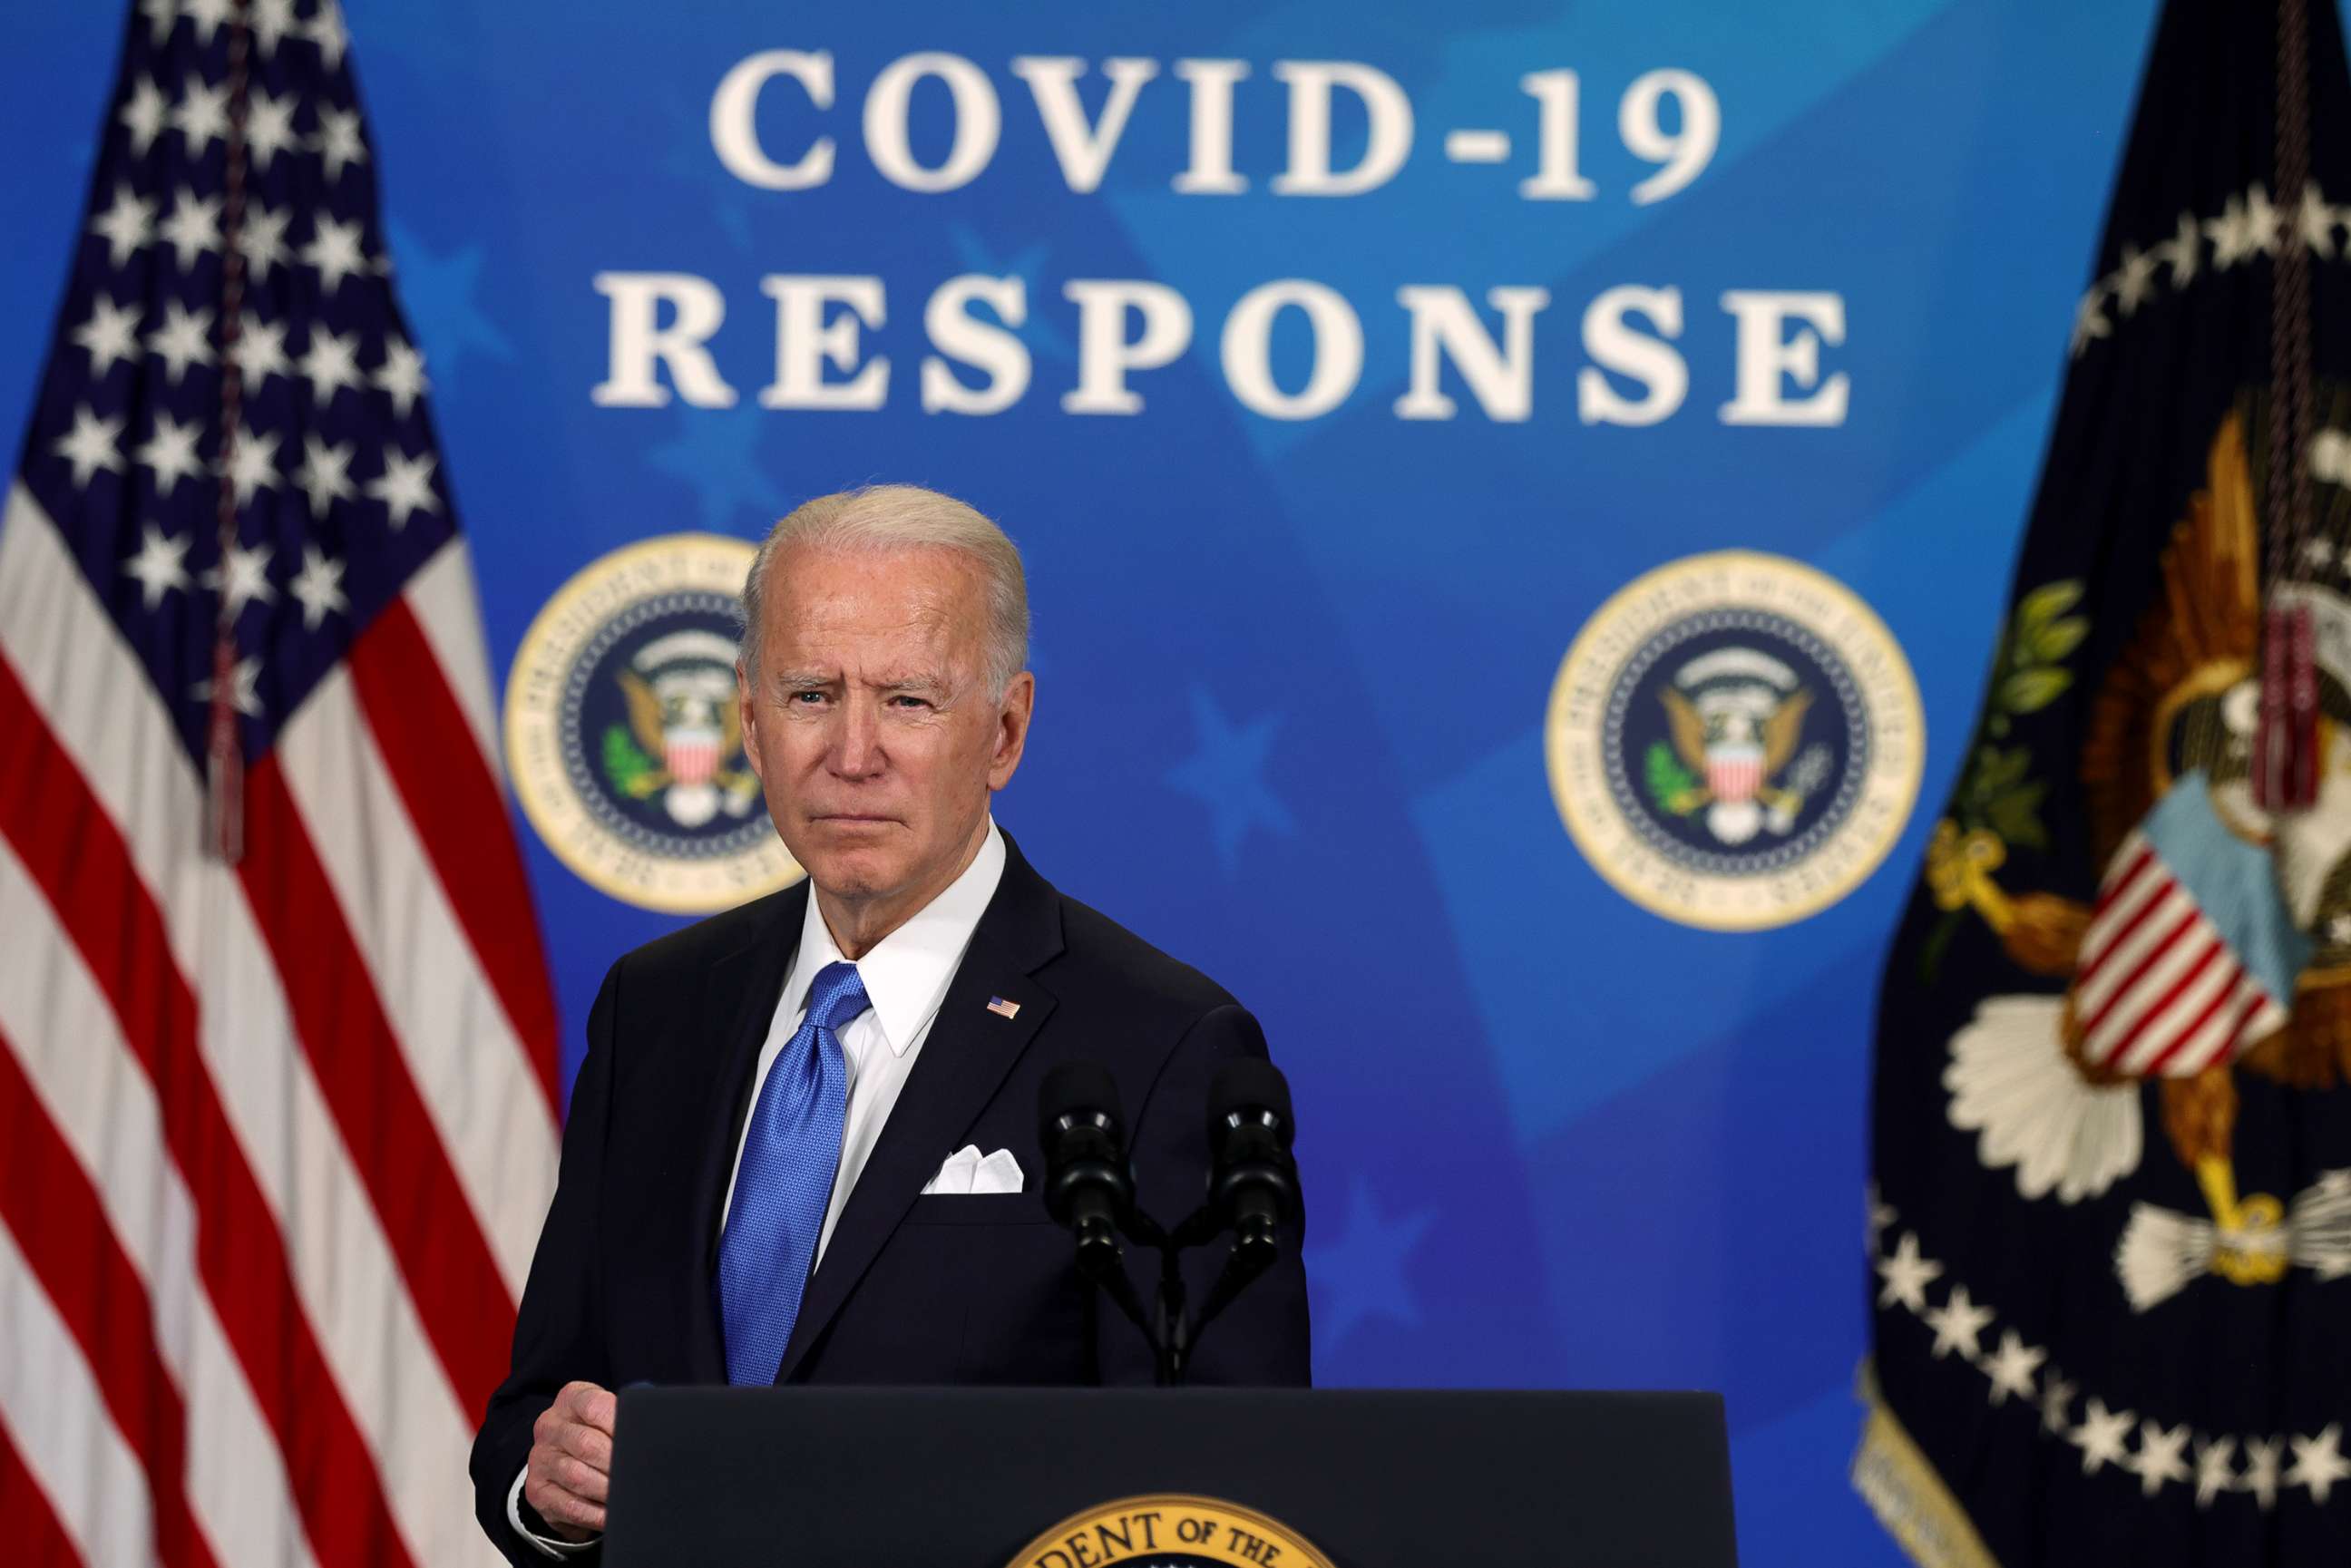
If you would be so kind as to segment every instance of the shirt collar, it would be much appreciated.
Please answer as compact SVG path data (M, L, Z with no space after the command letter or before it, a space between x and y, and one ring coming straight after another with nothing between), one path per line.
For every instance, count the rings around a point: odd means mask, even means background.
M855 963L874 1014L893 1055L903 1056L941 1002L979 920L997 890L1007 859L1004 841L991 816L987 835L972 863L951 884ZM798 953L785 992L796 1015L805 1011L808 990L824 967L843 960L811 891L806 904Z

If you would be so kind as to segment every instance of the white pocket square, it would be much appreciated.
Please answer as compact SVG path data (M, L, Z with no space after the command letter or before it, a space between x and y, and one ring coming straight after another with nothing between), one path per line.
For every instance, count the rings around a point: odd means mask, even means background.
M981 1195L1020 1192L1024 1187L1021 1170L1010 1151L1001 1149L982 1157L976 1145L967 1145L947 1157L931 1181L922 1190L924 1195Z

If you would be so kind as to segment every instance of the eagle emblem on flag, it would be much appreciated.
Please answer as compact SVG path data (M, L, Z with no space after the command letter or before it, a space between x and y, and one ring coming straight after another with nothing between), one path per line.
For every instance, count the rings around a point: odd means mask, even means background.
M731 818L744 818L759 798L758 780L741 763L740 718L733 668L735 643L716 632L689 629L666 634L645 645L615 676L627 706L628 727L610 727L605 740L605 769L613 787L633 799L657 798L670 820L682 828L699 828L724 812Z

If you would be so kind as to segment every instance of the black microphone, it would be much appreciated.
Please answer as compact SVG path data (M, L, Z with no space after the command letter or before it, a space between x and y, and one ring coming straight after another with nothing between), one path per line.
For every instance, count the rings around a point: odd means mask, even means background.
M1089 1268L1118 1259L1118 1226L1134 1204L1134 1186L1125 1155L1117 1088L1109 1072L1095 1062L1068 1061L1050 1068L1042 1080L1039 1094L1040 1136L1045 1165L1044 1196L1050 1217L1076 1233L1081 1265Z
M1219 1227L1235 1232L1235 1264L1252 1270L1269 1266L1280 1249L1284 1232L1299 1212L1296 1170L1290 1153L1294 1129L1290 1095L1284 1075L1270 1061L1244 1057L1225 1062L1213 1078L1208 1095L1207 1133L1212 1160L1208 1203Z

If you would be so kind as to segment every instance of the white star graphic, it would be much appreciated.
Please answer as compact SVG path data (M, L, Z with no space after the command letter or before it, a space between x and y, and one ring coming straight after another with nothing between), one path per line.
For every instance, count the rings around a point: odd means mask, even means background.
M295 13L294 0L254 0L248 23L258 54L265 57L272 53L285 36L299 31Z
M2064 1435L2071 1426L2070 1407L2074 1396L2078 1390L2076 1385L2063 1378L2057 1368L2053 1367L2043 1382L2040 1399L2043 1429L2049 1434Z
M235 0L183 0L183 10L194 26L199 41L208 46L217 28L230 20L235 7Z
M2281 243L2281 213L2273 204L2263 183L2256 183L2249 190L2246 207L2247 222L2252 226L2260 251L2273 256L2278 254Z
M167 377L175 386L190 364L213 364L215 355L209 337L212 313L208 308L192 313L175 298L165 303L165 320L145 341L149 352L164 360Z
M2078 359L2092 340L2108 338L2111 333L2111 325L2101 311L2105 291L2103 284L2095 285L2084 295L2078 306L2069 347L2069 356Z
M204 468L196 449L204 427L199 420L182 425L172 415L159 409L154 415L152 434L134 453L137 461L153 471L156 496L168 498L183 478L195 478Z
M345 564L327 559L314 545L304 545L304 568L289 581L288 591L302 607L305 629L315 631L328 613L348 612L348 604L340 587Z
M298 363L301 373L310 382L312 402L319 410L329 406L339 390L360 385L360 378L357 361L357 334L337 335L326 329L323 325L314 325L309 346Z
M2207 221L2203 226L2213 244L2212 264L2215 270L2225 271L2261 251L2261 236L2242 198L2231 197L2219 218Z
M219 198L200 199L184 187L176 193L173 211L159 230L160 236L170 244L175 251L180 270L192 271L199 256L221 248L219 220L222 203Z
M321 0L320 6L304 35L319 47L323 62L331 68L340 67L349 44L349 35L338 0Z
M76 486L84 488L99 469L120 474L125 465L118 443L123 423L121 419L101 419L86 404L77 408L72 431L56 442L52 449L70 462Z
M276 153L303 146L304 140L293 131L293 119L299 103L298 96L291 92L278 98L256 89L250 97L246 130L247 150L257 170L266 171Z
M128 185L118 185L113 204L90 224L90 231L108 241L110 266L119 268L153 236L154 204L136 196Z
M286 324L247 313L242 317L236 340L228 351L231 361L238 367L246 393L256 392L271 376L289 376L292 364L285 350Z
M438 513L439 507L429 483L436 461L429 452L411 460L395 446L385 449L383 473L366 486L366 495L385 504L391 526L396 530L403 528L411 515L417 511Z
M192 542L191 538L173 538L162 533L153 524L143 526L143 542L141 549L125 562L124 571L140 584L143 608L152 611L169 591L186 589L191 582L183 561Z
M250 277L256 282L266 282L272 266L285 266L288 255L284 237L292 214L287 210L274 210L256 202L248 205L239 231L236 247L246 262Z
M2296 228L2300 243L2321 259L2332 258L2334 251L2333 231L2336 221L2336 211L2326 204L2322 191L2314 181L2305 182L2296 213Z
M2253 1493L2262 1510L2267 1511L2274 1505L2280 1482L2281 1467L2284 1443L2282 1438L2262 1439L2248 1437L2246 1441L2246 1467L2237 1484L2237 1490Z
M2107 1463L2124 1465L2130 1427L2136 1417L2132 1411L2109 1413L2101 1399L2090 1398L2083 1424L2069 1434L2068 1440L2083 1450L2083 1474L2092 1474Z
M319 111L319 128L313 143L322 157L326 177L330 184L339 179L348 165L367 161L360 112L356 110L346 111L321 105Z
M225 598L225 615L233 622L248 603L275 601L276 589L267 580L266 570L272 551L266 544L248 548L232 544L226 551L223 566L208 570L200 580L206 587L220 590Z
M187 158L199 161L214 141L225 141L229 129L229 89L225 85L215 87L193 75L182 83L182 97L168 114L171 126L182 136Z
M256 718L263 715L257 693L258 657L248 657L236 662L233 670L229 700L233 709ZM195 698L210 701L213 694L213 681L208 677L194 684L191 690Z
M423 372L423 357L405 340L394 336L385 339L383 363L371 374L372 384L390 397L398 416L406 419L417 399L430 387Z
M1923 1313L1924 1321L1936 1331L1931 1354L1939 1359L1956 1349L1965 1359L1973 1359L1979 1353L1979 1335L1996 1317L1991 1310L1973 1302L1965 1286L1954 1285L1944 1306Z
M177 0L140 0L139 10L148 18L151 28L151 41L160 47L168 39L177 17Z
M2200 1436L2196 1438L2195 1480L2197 1506L2200 1509L2208 1508L2216 1495L2233 1490L2235 1476L2233 1463L2235 1439L2227 1436L2208 1439Z
M91 316L71 332L73 341L87 351L91 361L90 373L93 380L103 377L115 362L137 359L139 351L136 330L141 314L137 307L117 307L108 295L93 295Z
M2141 1421L2139 1451L2135 1458L2118 1461L2121 1467L2139 1476L2143 1496L2156 1496L2168 1482L2188 1480L2190 1475L2183 1455L2191 1429L2186 1423L2168 1432L2155 1420Z
M1990 1380L1990 1403L1998 1407L2011 1395L2028 1403L2035 1399L2035 1374L2047 1358L2047 1350L2026 1345L2015 1330L2003 1330L2000 1349L1985 1358L1981 1369Z
M2183 288L2198 273L2201 242L2201 230L2192 214L2182 213L2174 237L2157 246L2154 252L2171 270L2171 285L2175 292Z
M2134 246L2125 245L2122 254L2121 264L2111 282L2117 308L2126 319L2133 315L2137 308L2152 297L2160 257L2158 254L2143 252Z
M137 81L131 99L117 118L129 131L131 145L135 155L144 157L164 127L166 104L163 94L152 79L142 77Z
M2332 1423L2314 1437L2291 1437L2294 1458L2284 1478L2286 1486L2306 1486L2316 1504L2327 1504L2335 1482L2351 1478L2351 1458L2346 1458L2340 1449L2341 1423Z
M1879 1260L1874 1267L1886 1282L1876 1300L1879 1307L1890 1306L1897 1302L1916 1313L1925 1311L1925 1287L1944 1271L1941 1263L1922 1258L1915 1233L1904 1232L1894 1254Z
M279 479L275 467L275 454L282 437L276 431L260 436L248 428L239 432L225 470L233 485L235 505L244 507L260 488L277 488Z
M322 214L318 218L315 237L298 253L300 261L319 270L321 294L333 294L346 277L366 271L369 264L363 253L360 225L357 220L346 225Z
M356 492L347 472L356 447L350 443L329 445L315 434L304 434L305 458L296 476L297 485L307 494L313 515L323 517L335 500L350 498Z

